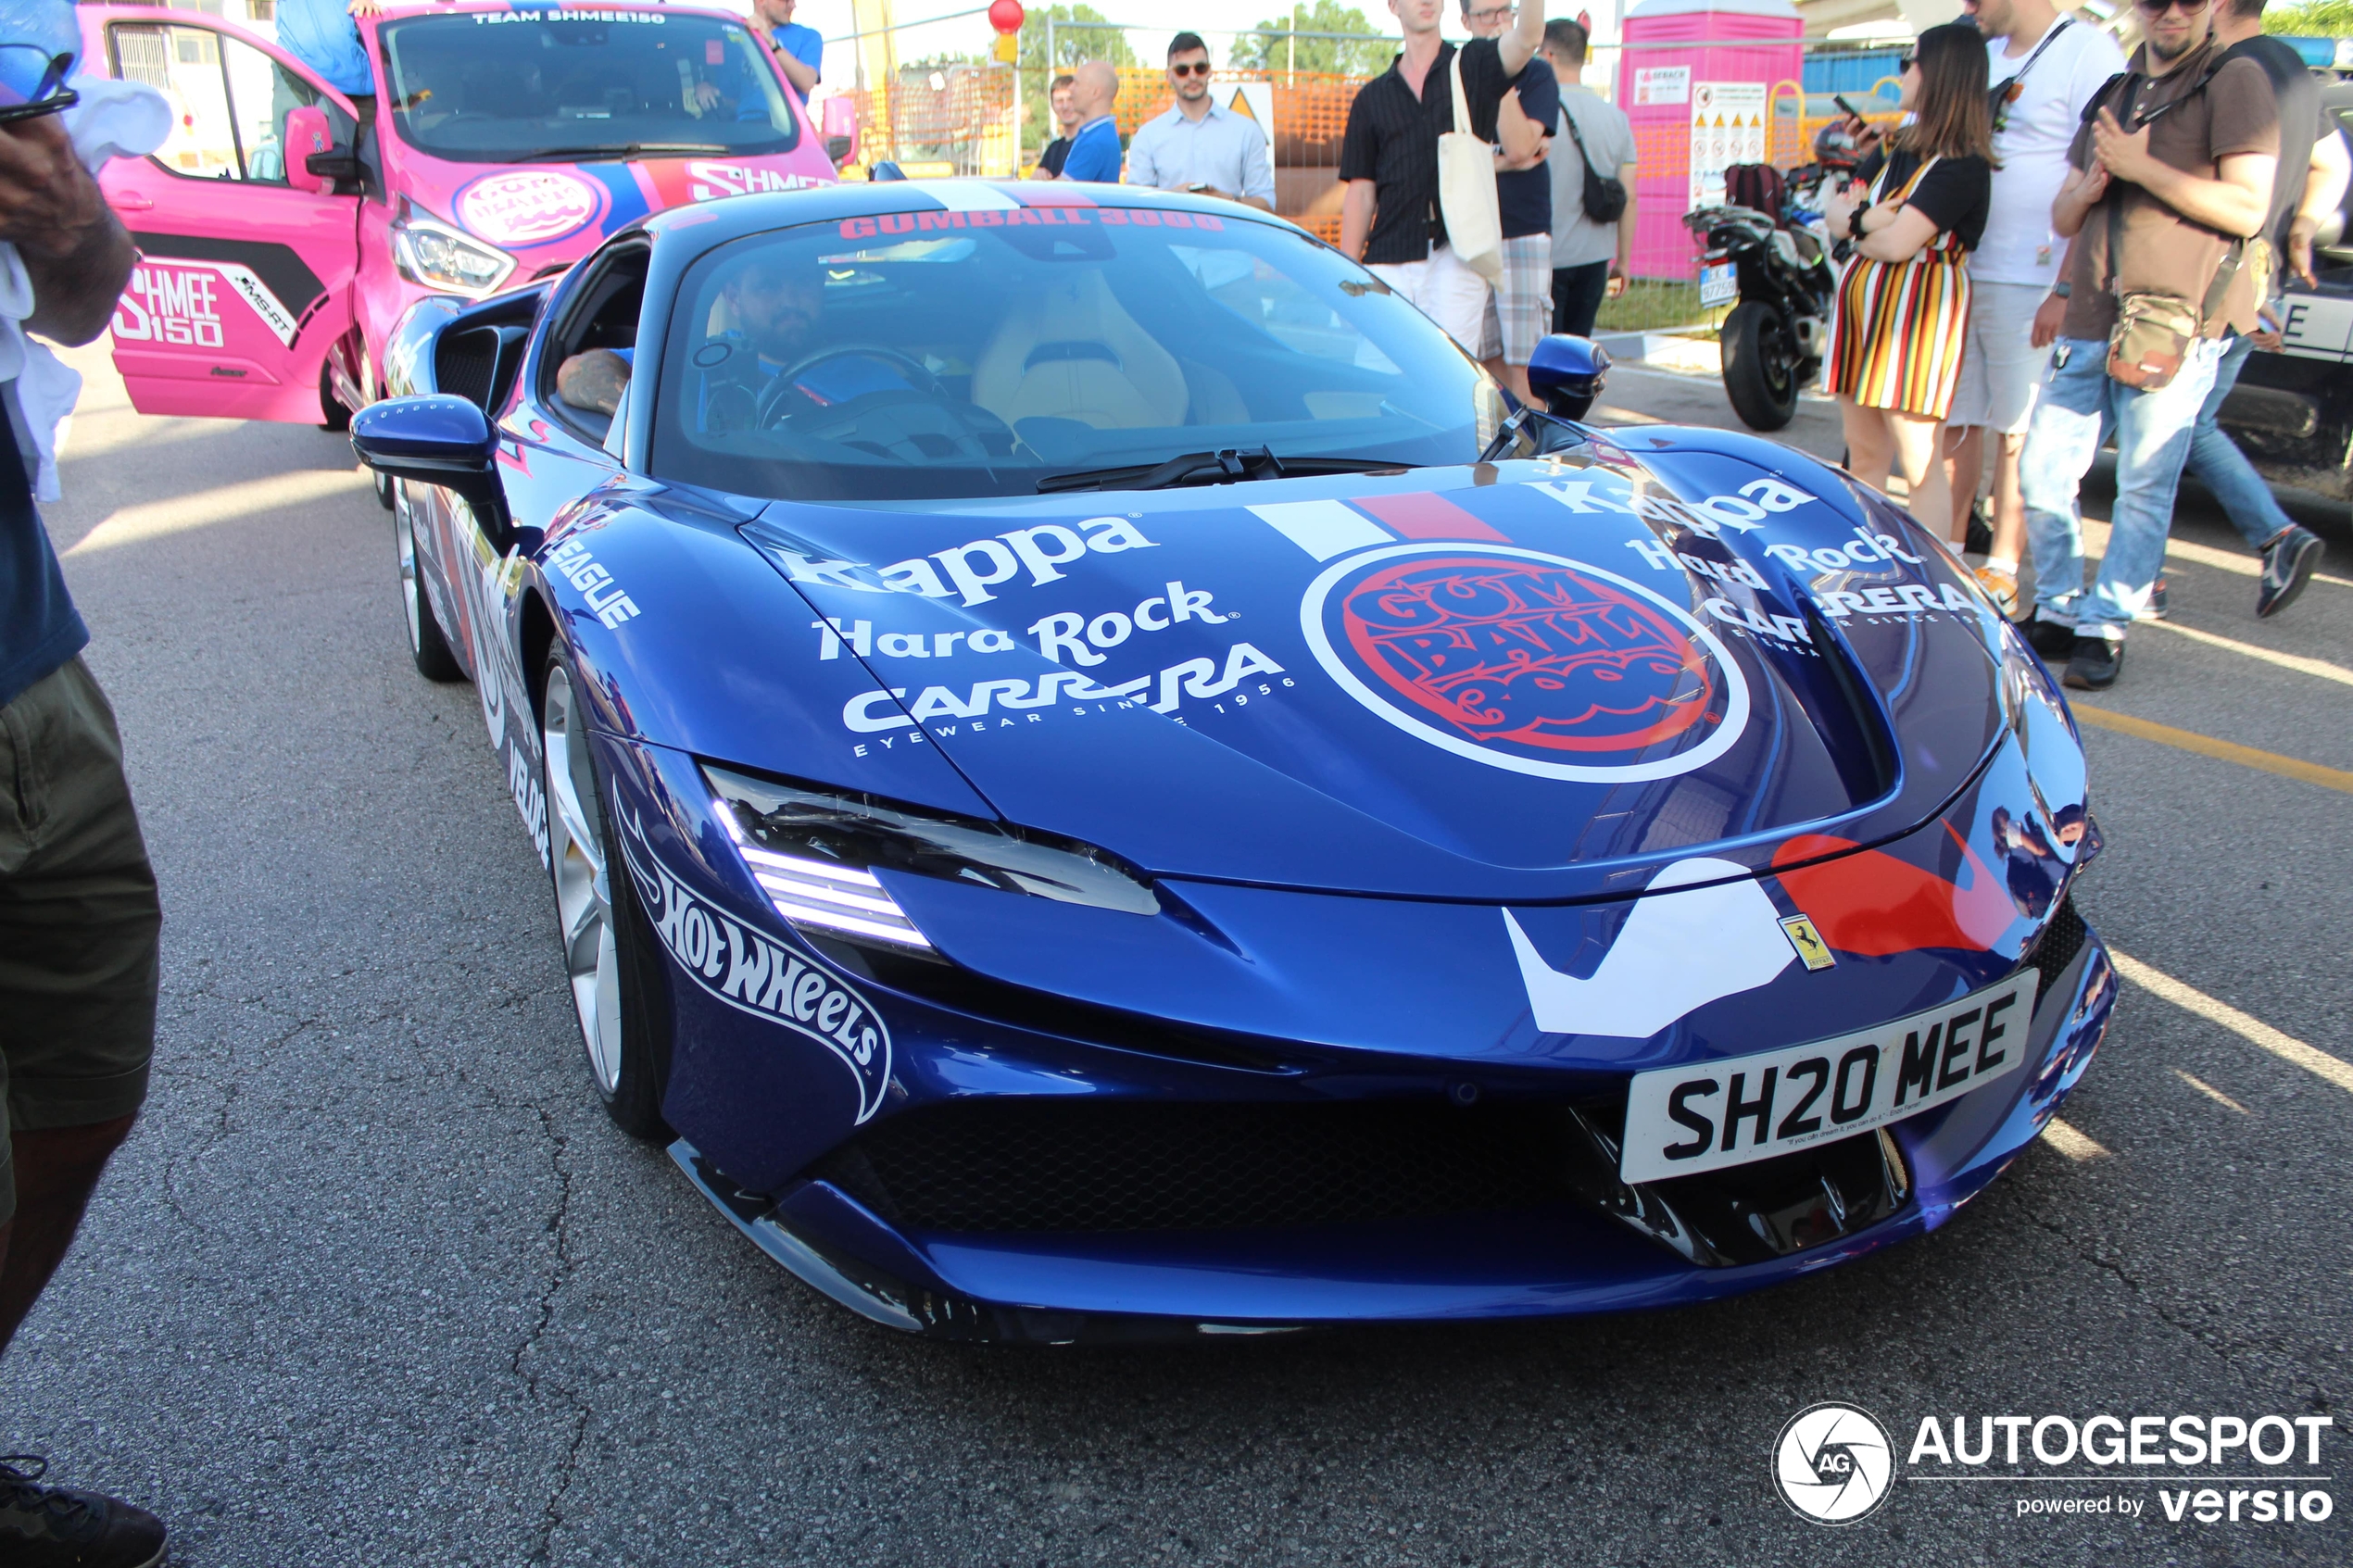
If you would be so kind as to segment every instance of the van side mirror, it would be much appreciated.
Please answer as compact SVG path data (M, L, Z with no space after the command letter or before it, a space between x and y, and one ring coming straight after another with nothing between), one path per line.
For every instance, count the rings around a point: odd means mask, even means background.
M389 477L448 489L467 502L493 541L503 541L508 528L506 496L497 472L497 436L482 408L466 398L445 393L390 398L371 405L353 415L348 432L352 446L362 464Z
M331 155L334 147L325 109L315 105L296 107L288 112L284 123L283 169L288 186L313 194L328 194L332 189L332 178L310 167L310 159L320 155Z
M1556 333L1544 336L1532 351L1527 370L1529 387L1550 414L1565 419L1580 421L1604 389L1610 360L1608 353L1591 339Z

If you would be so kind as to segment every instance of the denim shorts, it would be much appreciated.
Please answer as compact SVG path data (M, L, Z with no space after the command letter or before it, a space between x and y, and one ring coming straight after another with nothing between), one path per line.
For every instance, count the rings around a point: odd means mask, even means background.
M8 1117L0 1130L0 1223L13 1217L16 1196L6 1133L104 1123L136 1111L145 1098L156 1020L160 911L157 887L124 773L119 732L105 695L80 659L74 659L0 708L0 1088L6 1091Z

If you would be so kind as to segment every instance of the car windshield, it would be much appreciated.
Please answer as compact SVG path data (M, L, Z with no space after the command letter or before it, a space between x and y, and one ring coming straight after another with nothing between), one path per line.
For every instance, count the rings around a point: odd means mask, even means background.
M723 19L679 12L518 10L421 17L388 22L382 29L395 127L402 141L432 156L459 161L515 162L553 156L571 161L668 152L761 155L788 150L798 139L798 124L777 78L747 29Z
M1261 447L1290 471L1468 462L1478 457L1481 395L1494 414L1492 388L1437 326L1357 266L1296 230L1275 222L1109 206L890 214L761 233L717 248L692 266L679 291L654 413L653 468L659 475L746 495L803 499L904 499L1200 482L1216 473L1144 472L1183 456L1239 450L1227 477L1276 477Z

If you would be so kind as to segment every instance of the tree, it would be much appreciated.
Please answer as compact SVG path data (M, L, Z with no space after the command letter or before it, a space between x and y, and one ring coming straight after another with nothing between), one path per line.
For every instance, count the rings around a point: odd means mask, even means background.
M2353 0L2312 0L2309 3L2266 11L2263 17L2264 31L2270 33L2293 36L2353 37Z
M1089 5L1073 4L1028 8L1019 33L1018 60L1023 105L1023 146L1032 160L1047 141L1060 133L1052 125L1048 95L1051 75L1069 73L1078 63L1098 57L1122 69L1139 63L1122 31L1112 26L1080 26L1072 24L1104 24L1108 19ZM1051 14L1055 25L1051 67L1047 59L1047 19Z
M1257 23L1261 32L1236 36L1229 62L1233 68L1278 71L1286 69L1369 77L1386 69L1398 46L1387 36L1358 40L1300 37L1294 43L1287 37L1268 35L1296 27L1300 32L1380 33L1358 8L1341 6L1339 0L1315 0L1312 6L1302 2L1294 14L1277 16Z

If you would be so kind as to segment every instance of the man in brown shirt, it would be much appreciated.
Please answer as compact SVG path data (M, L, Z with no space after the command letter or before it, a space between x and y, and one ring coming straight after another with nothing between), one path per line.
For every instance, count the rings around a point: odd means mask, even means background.
M2163 556L2177 483L2198 411L2212 383L2223 333L2253 330L2257 301L2248 272L2235 271L2212 310L2204 309L2212 283L2266 218L2280 142L2270 79L2251 59L2223 59L2209 32L2211 0L2137 0L2145 40L2122 78L2099 94L2070 151L2071 169L2053 207L2053 229L2074 241L2070 275L2054 289L2068 301L2047 382L2041 390L2021 460L2021 491L2038 581L2035 610L2024 630L2045 659L2067 658L2066 684L2096 691L2113 684L2120 669L2125 631L2147 604ZM2201 313L2201 335L2163 389L2134 389L2106 373L2120 292L2158 292L2189 301ZM2111 538L2095 584L2086 592L2078 491L2111 421L2119 450Z

